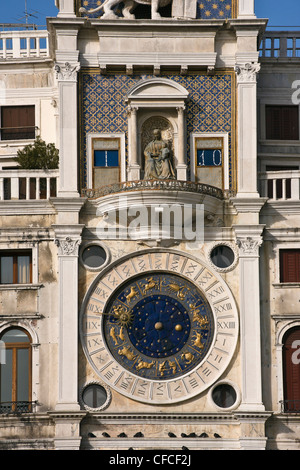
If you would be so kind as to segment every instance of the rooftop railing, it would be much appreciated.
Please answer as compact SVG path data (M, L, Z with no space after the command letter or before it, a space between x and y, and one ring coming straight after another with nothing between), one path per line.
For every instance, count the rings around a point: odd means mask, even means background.
M278 59L287 58L300 58L300 32L288 32L284 31L280 32L276 31L272 32L267 31L264 36L261 43L260 50L260 58L274 58Z
M37 59L49 57L49 40L48 36L49 34L47 30L23 30L21 31L0 31L0 61L3 60L37 58Z

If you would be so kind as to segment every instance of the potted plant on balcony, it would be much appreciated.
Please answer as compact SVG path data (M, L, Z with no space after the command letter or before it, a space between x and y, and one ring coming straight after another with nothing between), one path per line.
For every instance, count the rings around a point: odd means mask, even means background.
M18 163L18 169L27 170L43 170L46 172L49 170L57 169L59 165L59 152L53 143L47 143L38 136L35 140L33 144L27 144L24 148L17 151L17 156L14 160ZM46 199L46 177L40 177L40 199ZM20 198L25 198L25 184L26 186L25 178L20 178L20 186L19 190ZM30 182L30 192L31 194L30 199L36 192L36 180L34 177ZM56 190L55 186L56 184L56 179L50 179L50 194L55 196Z

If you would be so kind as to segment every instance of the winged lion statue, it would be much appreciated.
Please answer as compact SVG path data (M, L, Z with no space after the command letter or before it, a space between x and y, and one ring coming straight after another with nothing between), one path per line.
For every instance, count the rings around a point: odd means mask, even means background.
M151 6L151 19L158 19L162 17L158 11L158 8L166 6L172 2L172 0L105 0L103 4L98 7L94 9L88 10L82 7L79 11L86 14L92 14L97 12L103 10L102 19L114 19L118 18L113 11L113 8L123 2L124 6L122 12L124 17L128 19L136 19L132 12L138 4L143 4Z

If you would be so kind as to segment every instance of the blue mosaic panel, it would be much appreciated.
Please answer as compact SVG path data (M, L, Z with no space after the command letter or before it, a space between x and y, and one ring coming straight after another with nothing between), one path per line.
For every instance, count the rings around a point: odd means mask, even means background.
M236 1L234 0L197 0L197 19L222 19L234 17L234 9ZM80 0L80 5L88 10L94 9L103 4L104 0ZM94 18L98 18L102 15L102 11L100 11L88 16ZM120 7L115 9L115 13L120 16L122 16L121 9Z
M127 145L128 120L126 98L128 91L142 79L155 78L151 75L135 75L131 76L119 74L111 75L102 75L97 71L82 71L80 85L81 104L82 160L81 170L83 187L86 187L87 176L86 153L86 137L88 133L126 133L126 149ZM229 179L231 187L233 179L232 139L234 106L233 75L229 73L220 73L216 75L210 76L204 74L183 76L174 74L162 76L179 83L189 92L189 98L186 109L187 121L187 150L188 166L190 162L190 150L189 145L191 133L214 132L229 132Z

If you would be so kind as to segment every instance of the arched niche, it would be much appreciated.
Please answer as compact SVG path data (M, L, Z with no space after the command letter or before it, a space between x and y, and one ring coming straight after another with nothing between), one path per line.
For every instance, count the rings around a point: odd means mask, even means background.
M186 151L186 122L185 113L186 103L189 94L186 89L176 82L161 77L139 81L129 92L127 98L128 112L129 147L128 170L128 180L132 181L141 179L143 176L143 154L142 127L148 121L149 123L155 119L164 119L170 122L174 130L173 149L173 160L176 168L177 180L187 180Z

